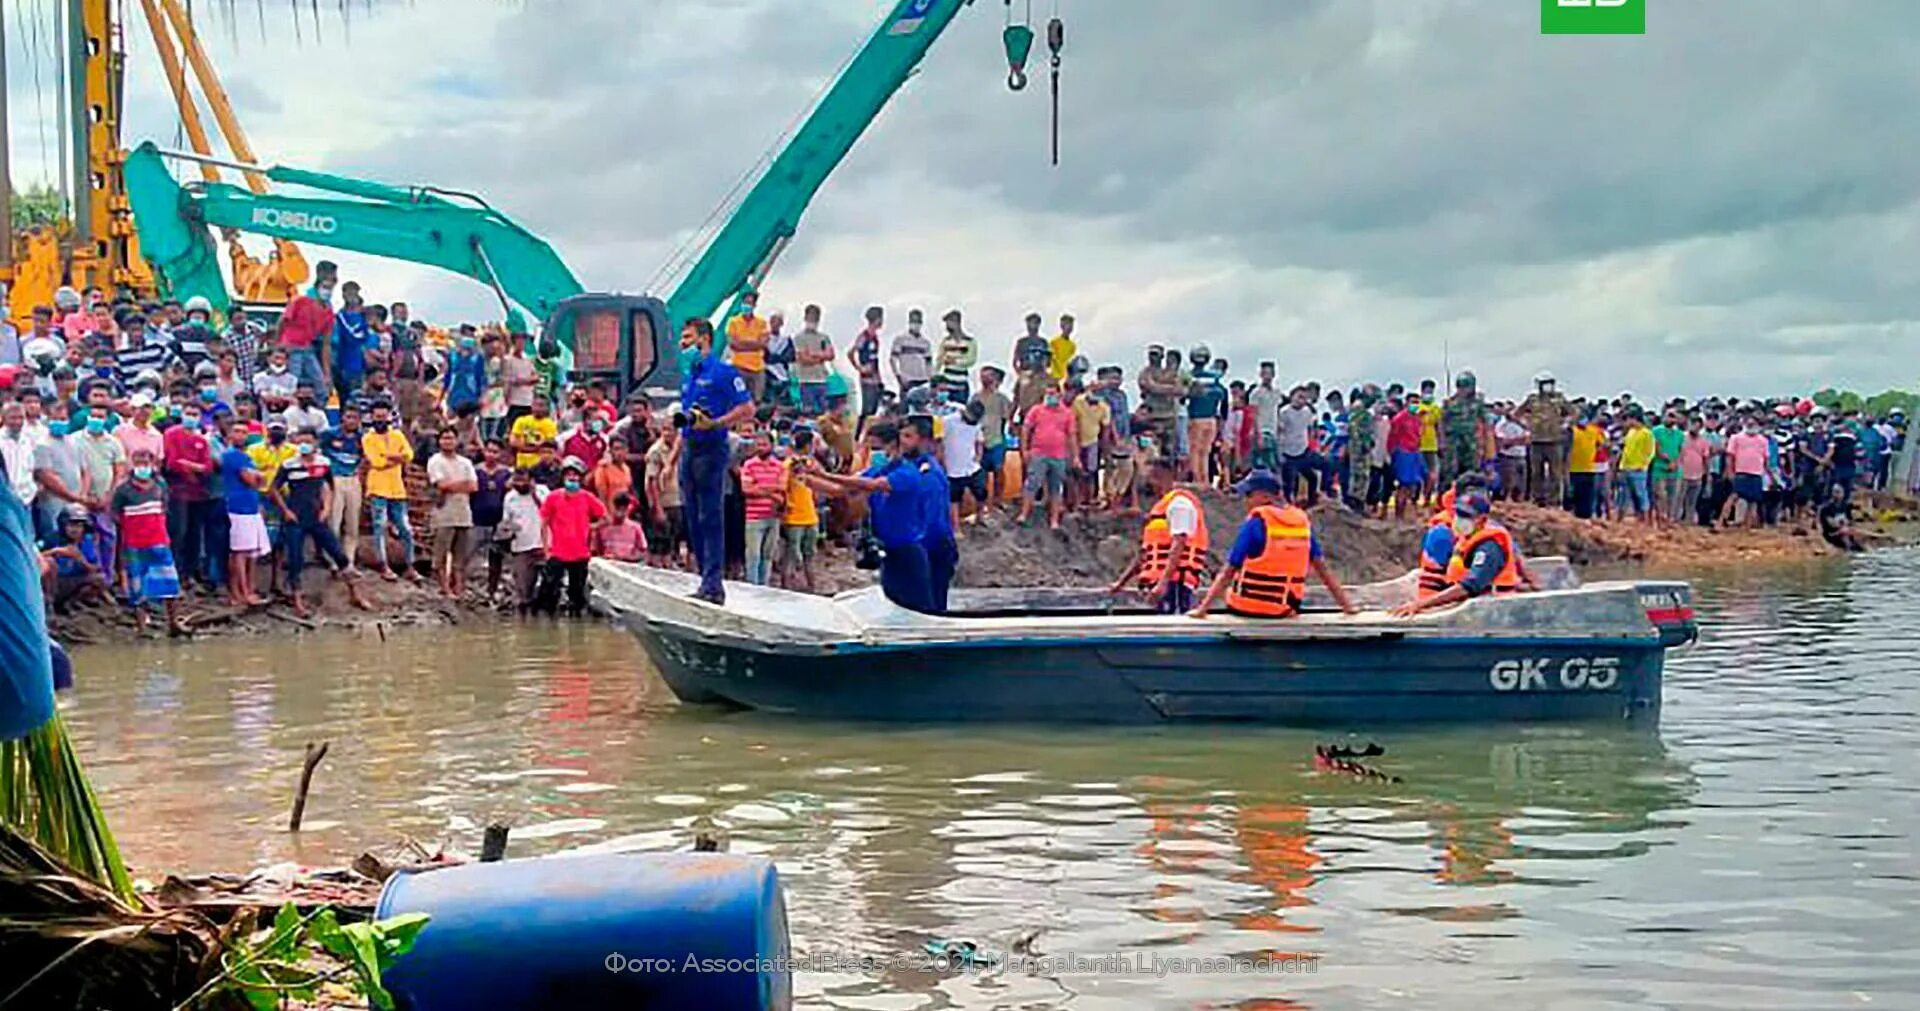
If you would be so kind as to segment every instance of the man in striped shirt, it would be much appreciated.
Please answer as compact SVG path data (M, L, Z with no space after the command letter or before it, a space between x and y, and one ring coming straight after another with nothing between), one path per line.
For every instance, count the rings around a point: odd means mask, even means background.
M117 356L118 365L123 376L136 377L147 371L163 373L174 357L166 342L153 339L159 331L149 328L142 329L137 318L130 318L122 324L127 343ZM160 319L157 312L154 319Z

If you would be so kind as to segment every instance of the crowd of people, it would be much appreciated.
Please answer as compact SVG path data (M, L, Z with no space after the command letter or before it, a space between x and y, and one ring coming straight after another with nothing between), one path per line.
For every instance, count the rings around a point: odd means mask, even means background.
M1069 314L1048 334L1036 312L995 361L953 309L931 335L918 308L891 337L880 306L843 347L823 330L820 306L805 306L796 329L748 292L722 327L688 326L683 401L670 411L594 382L569 382L557 353L524 334L464 325L437 331L399 302L374 305L324 261L313 286L268 326L235 304L219 314L202 300L140 304L63 288L25 332L0 327L0 438L11 493L32 507L51 604L162 609L177 630L182 593L198 592L252 608L279 594L304 613L303 572L315 555L361 601L363 578L434 580L446 595L466 595L471 575L484 598L531 610L584 610L587 560L597 556L702 570L702 595L720 600L720 576L811 591L821 544L836 541L869 556L898 599L939 611L964 529L979 523L1062 523L1078 512L1138 513L1176 483L1224 488L1255 474L1307 509L1324 499L1379 516L1420 520L1463 474L1481 475L1488 497L1562 506L1581 518L1629 518L1653 524L1770 524L1809 510L1840 523L1854 488L1887 488L1907 431L1903 412L1830 411L1804 399L1569 399L1544 372L1524 399L1488 400L1468 371L1451 377L1444 397L1433 379L1325 390L1317 382L1281 383L1275 360L1240 378L1205 345L1148 345L1139 366L1089 364Z

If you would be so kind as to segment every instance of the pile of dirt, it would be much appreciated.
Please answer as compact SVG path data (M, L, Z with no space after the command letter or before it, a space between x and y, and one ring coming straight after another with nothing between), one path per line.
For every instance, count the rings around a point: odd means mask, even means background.
M1508 526L1525 553L1533 557L1564 556L1580 567L1643 564L1668 568L1702 568L1757 561L1795 561L1837 554L1821 538L1810 519L1754 530L1649 525L1628 520L1581 520L1564 511L1520 503L1499 503L1495 515ZM1014 523L1011 512L996 512L979 526L962 525L957 585L983 587L1106 585L1129 564L1138 541L1141 516L1069 515L1058 532L1037 521L1026 527ZM1425 522L1374 519L1328 502L1312 510L1313 527L1331 567L1345 581L1357 583L1391 579L1414 566ZM1244 502L1209 490L1201 493L1217 555L1223 555L1245 513ZM1861 509L1892 541L1913 541L1913 502L1876 496ZM872 576L853 567L851 554L827 545L820 563L821 589L827 593L871 584Z

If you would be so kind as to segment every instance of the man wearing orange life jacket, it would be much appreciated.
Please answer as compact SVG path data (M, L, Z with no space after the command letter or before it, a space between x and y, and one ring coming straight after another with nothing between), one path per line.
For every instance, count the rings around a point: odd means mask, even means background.
M1454 507L1455 550L1448 566L1446 588L1430 596L1416 596L1415 600L1392 610L1395 616L1407 617L1481 596L1520 592L1526 585L1519 553L1506 529L1490 519L1491 504L1483 492L1476 490L1458 495Z
M1191 618L1205 618L1212 604L1223 597L1232 613L1250 617L1285 618L1297 613L1304 595L1308 571L1318 576L1345 614L1358 613L1339 581L1326 566L1306 512L1287 502L1279 478L1267 470L1255 470L1232 489L1247 497L1250 509L1223 568L1200 603L1188 613Z
M1156 604L1159 613L1180 614L1191 608L1203 578L1210 538L1202 504L1190 486L1177 486L1166 492L1149 511L1143 531L1140 550L1131 566L1108 588L1115 595L1131 584ZM1155 466L1154 479L1162 477L1162 468Z
M1453 558L1456 541L1453 529L1455 521L1454 506L1460 494L1485 491L1485 478L1475 471L1461 475L1440 497L1438 509L1430 516L1419 556L1416 595L1422 599L1436 595L1451 585L1448 570Z

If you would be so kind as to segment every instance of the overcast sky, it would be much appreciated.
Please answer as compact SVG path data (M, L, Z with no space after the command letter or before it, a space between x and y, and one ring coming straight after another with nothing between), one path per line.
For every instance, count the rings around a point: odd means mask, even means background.
M958 20L821 193L764 293L766 307L823 303L832 335L850 337L864 305L964 310L988 357L1004 359L1026 310L1075 313L1089 357L1134 366L1146 341L1206 342L1245 375L1259 358L1279 359L1283 377L1407 379L1472 367L1495 392L1511 392L1544 367L1587 393L1764 393L1834 384L1873 389L1920 382L1920 160L1910 154L1920 131L1920 23L1909 0L1651 0L1645 37L1541 37L1534 0L1067 0L1061 167L1048 166L1044 75L1020 95L1004 88L1001 2L978 0ZM882 0L422 0L355 4L345 26L331 0L319 29L269 2L263 42L254 3L201 0L208 44L263 159L392 181L474 189L554 244L590 289L638 290L823 86L891 4ZM478 284L425 269L335 255L375 302L405 297L435 320L491 318L490 297ZM7 3L15 182L32 182L46 163L31 80L31 0ZM135 5L130 5L127 141L177 142L177 119Z

